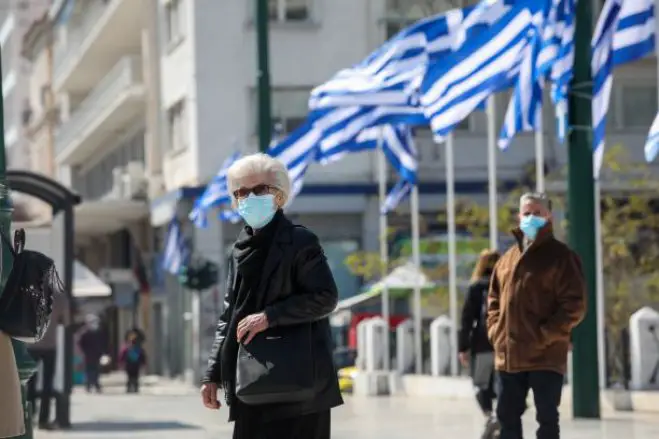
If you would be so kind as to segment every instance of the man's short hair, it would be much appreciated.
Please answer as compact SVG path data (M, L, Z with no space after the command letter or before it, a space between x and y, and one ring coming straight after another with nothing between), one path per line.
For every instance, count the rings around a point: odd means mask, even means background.
M519 201L520 208L525 204L531 202L540 204L544 207L549 211L553 210L552 209L552 204L550 199L545 193L533 192L528 192L523 194L520 198L520 203Z

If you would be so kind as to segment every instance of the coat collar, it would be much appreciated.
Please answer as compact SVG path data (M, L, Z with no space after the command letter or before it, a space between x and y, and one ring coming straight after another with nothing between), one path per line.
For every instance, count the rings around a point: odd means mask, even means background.
M531 244L531 246L536 247L554 238L553 231L553 226L551 222L549 222L539 230L535 240ZM524 252L525 247L524 245L525 235L519 227L514 228L510 231L514 237L521 252Z
M293 239L292 235L294 226L292 222L282 213L279 219L274 232L274 237L269 249L267 257L264 264L263 271L260 282L259 289L265 288L274 271L278 268L283 258L284 252L284 247L291 244Z

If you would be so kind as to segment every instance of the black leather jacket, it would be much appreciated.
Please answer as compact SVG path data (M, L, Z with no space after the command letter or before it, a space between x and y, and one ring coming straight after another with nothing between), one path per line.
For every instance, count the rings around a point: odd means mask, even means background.
M487 305L487 298L489 286L489 279L483 279L471 284L468 289L463 307L461 319L461 326L458 335L459 352L468 352L474 354L494 351L488 339L485 320Z
M262 277L267 280L261 283L259 294L265 295L265 312L271 327L312 322L315 336L317 360L315 366L319 392L313 401L306 403L281 405L280 407L268 407L267 416L274 419L323 411L342 404L336 371L333 362L331 333L328 317L335 309L338 301L338 293L336 285L322 248L316 235L304 227L295 226L284 216L279 221L273 242L264 265ZM209 357L208 366L204 381L220 383L221 374L219 356L233 310L235 277L234 262L230 259L226 288L224 310L218 321L214 343Z

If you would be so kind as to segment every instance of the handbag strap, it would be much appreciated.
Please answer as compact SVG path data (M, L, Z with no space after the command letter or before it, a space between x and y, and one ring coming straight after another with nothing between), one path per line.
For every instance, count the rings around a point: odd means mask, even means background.
M14 243L12 244L7 237L4 232L0 231L0 239L11 252L14 257L23 251L25 246L26 236L24 229L21 228L16 230L14 234Z

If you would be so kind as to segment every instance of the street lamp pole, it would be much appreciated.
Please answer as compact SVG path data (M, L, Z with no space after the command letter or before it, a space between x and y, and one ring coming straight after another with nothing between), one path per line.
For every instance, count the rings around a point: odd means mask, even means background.
M592 110L591 106L592 86L591 58L592 8L591 1L580 1L576 3L574 75L570 88L569 107L570 131L568 149L568 193L569 239L571 245L581 258L588 292L587 311L584 319L573 332L573 381L572 385L573 415L577 418L600 418L600 402L597 336L598 332L597 317L597 275L596 258L594 174L592 140Z
M256 34L258 58L257 76L258 88L258 116L259 146L261 151L265 152L268 148L272 139L271 91L269 64L269 21L268 0L254 0L256 4Z
M0 229L6 236L10 236L11 226L11 218L13 209L6 177L7 165L4 122L4 96L0 94L1 97L0 102ZM25 413L26 433L19 438L26 439L32 439L32 413L28 406L26 396L26 383L36 370L37 364L30 356L24 343L12 339L12 343L21 383L21 387L22 401ZM2 294L7 280L11 271L13 262L10 251L3 242L1 249L1 253L0 294ZM2 73L1 69L2 61L2 51L0 48L0 90L2 90Z

